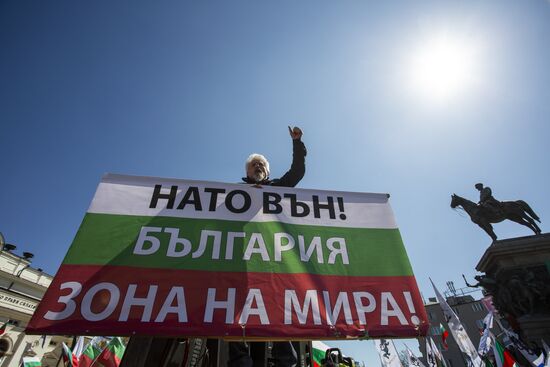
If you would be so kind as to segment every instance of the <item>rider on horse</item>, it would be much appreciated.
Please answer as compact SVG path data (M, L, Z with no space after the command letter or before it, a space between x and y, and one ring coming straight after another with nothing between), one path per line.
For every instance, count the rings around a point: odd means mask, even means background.
M497 200L492 196L492 192L489 186L485 186L481 183L477 183L474 187L480 191L480 198L479 203L480 207L489 213L495 215L502 215L502 206L501 202Z

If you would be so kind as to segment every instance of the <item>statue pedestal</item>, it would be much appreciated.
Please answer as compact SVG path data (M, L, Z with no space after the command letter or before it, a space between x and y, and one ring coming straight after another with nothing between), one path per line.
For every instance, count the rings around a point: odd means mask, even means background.
M545 234L514 238L496 241L486 250L476 267L478 271L483 272L497 283L497 290L492 293L495 306L503 316L514 319L519 327L520 335L525 342L534 343L540 346L540 340L543 339L550 344L550 233Z

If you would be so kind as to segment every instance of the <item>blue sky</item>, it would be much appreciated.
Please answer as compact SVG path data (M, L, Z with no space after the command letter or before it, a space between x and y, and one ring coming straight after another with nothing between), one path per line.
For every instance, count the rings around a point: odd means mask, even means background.
M382 2L366 1L188 2L100 1L87 3L64 1L52 2L5 1L0 3L0 129L2 140L0 196L0 230L9 242L35 254L34 265L54 275L73 237L104 172L235 182L242 178L244 161L250 152L261 152L270 159L273 177L284 173L290 163L291 144L286 125L302 126L308 151L307 172L299 187L388 193L422 292L426 298L433 295L428 276L442 289L449 279L462 286L461 273L473 277L476 263L491 240L467 218L448 208L452 192L477 200L476 181L488 184L498 200L526 199L542 219L544 233L550 216L548 158L550 102L550 2L542 0L520 1L400 1ZM436 38L458 46L458 53L446 64L459 63L459 86L441 85L437 91L411 81L419 74L415 61ZM345 344L344 351L371 364L378 364L371 342ZM499 238L530 235L528 228L504 222L495 226ZM450 67L443 76L457 71Z

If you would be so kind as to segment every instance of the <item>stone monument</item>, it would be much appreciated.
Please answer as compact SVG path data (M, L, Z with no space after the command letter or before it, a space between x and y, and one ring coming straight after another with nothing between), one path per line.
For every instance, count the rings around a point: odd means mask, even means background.
M550 233L538 235L514 238L495 241L485 252L477 265L475 269L486 274L477 278L487 293L493 295L493 304L500 314L506 318L519 334L523 341L530 345L535 344L540 348L542 339L550 345Z
M475 184L476 188L480 191L480 200L478 204L454 194L452 194L451 208L461 207L468 213L472 221L480 226L493 240L477 264L476 270L486 274L475 277L478 283L474 285L466 284L472 287L482 287L485 294L492 296L493 304L501 316L506 319L527 346L534 349L542 348L541 339L550 345L550 233L542 234L536 222L540 222L539 216L522 200L506 202L497 201L492 195L491 189L481 184ZM505 220L510 220L529 227L536 235L498 240L490 223L496 223Z

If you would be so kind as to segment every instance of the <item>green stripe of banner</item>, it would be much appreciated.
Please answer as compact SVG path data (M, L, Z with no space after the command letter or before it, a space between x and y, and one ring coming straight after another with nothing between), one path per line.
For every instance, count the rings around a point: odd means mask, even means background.
M402 276L413 275L398 229L371 229L326 227L286 224L278 222L245 222L165 217L150 217L87 213L75 239L64 260L63 264L98 265L122 265L140 267L243 272L304 273L350 276ZM153 235L160 239L161 247L156 253L149 255L135 255L133 251L142 226L180 228L179 237L189 239L193 246L192 253L198 248L201 230L213 230L222 231L220 259L212 259L212 239L209 240L205 253L201 257L192 258L191 254L178 258L166 256L170 233L158 233ZM300 261L297 235L303 235L305 239L306 249L314 236L321 236L323 250L323 264L318 263L315 252L307 263ZM251 233L261 233L271 261L263 261L259 254L253 254L249 261L241 260ZM349 260L349 265L342 264L342 257L338 255L334 264L327 264L330 253L326 246L326 240L331 237L341 237L345 238ZM282 262L274 261L273 238L275 232L284 232L290 234L295 238L296 244L294 250L282 252ZM225 246L228 232L244 232L248 234L244 240L238 237L235 241L233 260L225 260Z

